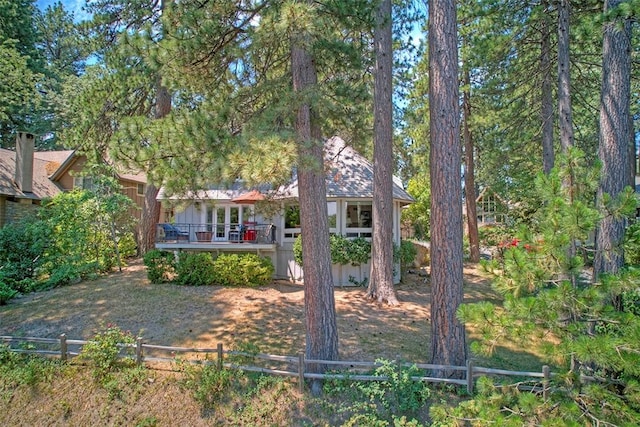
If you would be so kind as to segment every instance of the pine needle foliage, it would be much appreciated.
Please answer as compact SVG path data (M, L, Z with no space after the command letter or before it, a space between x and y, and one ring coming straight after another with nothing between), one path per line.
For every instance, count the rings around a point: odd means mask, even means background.
M591 283L589 275L585 275L586 243L600 216L592 203L597 170L585 169L581 152L573 150L548 177L539 176L536 185L543 202L534 217L535 221L505 246L501 260L490 265L495 274L494 287L505 297L501 308L488 302L461 306L457 314L462 321L477 328L482 337L471 346L474 353L489 355L508 340L526 348L538 342L544 360L561 372L553 379L549 398L518 391L518 383L495 387L492 382L479 381L477 394L473 399L458 406L452 414L445 414L442 407L434 407L432 415L437 425L455 425L454 419L477 419L474 425L483 425L500 420L501 425L541 424L546 425L619 425L637 425L640 421L639 389L640 373L640 268L629 267L619 274L600 277L598 282ZM611 214L623 215L627 202L624 197L609 203ZM563 185L563 176L568 170L574 177L574 186ZM569 249L572 242L585 251L572 256Z

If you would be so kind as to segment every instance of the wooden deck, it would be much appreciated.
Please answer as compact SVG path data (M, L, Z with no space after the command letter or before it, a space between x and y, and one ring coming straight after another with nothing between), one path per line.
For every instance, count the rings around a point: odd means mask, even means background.
M241 242L220 241L212 242L200 242L178 241L166 241L162 242L156 242L155 247L160 250L185 251L204 251L220 253L221 252L256 252L259 254L262 252L275 252L277 247L277 243L263 243Z

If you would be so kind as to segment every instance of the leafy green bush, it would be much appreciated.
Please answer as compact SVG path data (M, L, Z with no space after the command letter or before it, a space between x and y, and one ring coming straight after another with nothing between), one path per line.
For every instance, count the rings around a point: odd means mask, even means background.
M175 272L176 266L175 257L173 253L171 252L154 249L145 254L143 260L144 264L147 268L147 276L151 283L161 283L170 281Z
M202 286L214 284L216 277L212 255L207 252L181 252L176 265L176 274L177 272L176 283L183 285Z
M50 276L45 285L46 287L53 288L66 285L80 279L82 275L78 268L73 265L66 264L58 267Z
M106 329L96 334L88 343L84 345L79 356L81 360L89 361L93 366L93 375L95 379L105 383L110 381L109 374L124 366L132 366L134 359L134 350L130 345L135 344L135 339L131 333L123 331L118 327L114 325L107 325Z
M413 243L409 241L405 240L401 240L400 246L394 246L394 261L399 262L403 273L407 268L413 264L417 255L417 249Z
M347 379L325 381L324 390L329 396L347 396L346 400L354 402L345 412L351 412L355 414L351 419L353 421L360 420L351 425L380 425L378 424L361 424L364 420L377 422L383 418L388 419L391 414L396 414L417 411L423 406L430 395L430 391L425 382L413 381L412 376L420 376L420 371L416 366L405 367L394 361L379 359L375 361L380 364L370 375L387 378L385 380L373 381L352 381Z
M344 265L350 264L356 266L369 262L371 254L371 242L364 238L360 237L351 239L340 235L330 235L330 246L332 263ZM293 246L294 258L297 263L302 265L302 239L299 235L295 241Z
M11 396L18 386L25 385L33 386L39 383L52 381L59 370L61 366L59 360L47 359L37 355L26 355L11 351L7 345L0 345L0 398L7 403L11 401Z
M35 280L43 270L46 262L47 251L51 243L51 230L34 216L30 216L19 222L6 225L0 229L0 271L2 275L2 281L8 286L19 292L28 292L31 285L23 280L28 279Z
M515 234L515 230L511 227L504 225L497 224L493 225L489 225L479 228L478 233L479 241L481 246L488 247L498 247L501 243L510 239Z
M206 408L210 408L217 403L230 386L232 382L238 375L242 375L241 371L237 371L224 368L220 370L216 365L204 365L200 367L187 364L184 364L184 375L183 386L192 391L195 399Z
M264 286L270 282L274 272L274 267L269 257L262 257L255 254L220 254L214 262L215 278L216 283L225 286Z
M18 292L13 289L8 285L1 281L0 282L0 305L4 305L18 294Z

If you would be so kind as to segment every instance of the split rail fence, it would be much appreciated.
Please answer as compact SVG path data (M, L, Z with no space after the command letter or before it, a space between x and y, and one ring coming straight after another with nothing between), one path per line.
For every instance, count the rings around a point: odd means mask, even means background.
M216 348L197 348L165 346L145 343L139 337L134 344L122 344L121 348L130 348L130 356L121 356L133 358L137 364L174 363L178 361L194 363L216 364L219 369L226 368L297 378L300 390L304 390L305 379L341 379L359 381L384 381L388 377L363 374L380 366L379 362L353 361L338 361L307 359L303 352L296 356L276 355L253 353L224 349L222 343L218 343ZM548 366L543 365L541 372L512 371L475 366L472 360L468 360L465 366L456 366L413 363L401 363L402 367L414 367L427 373L432 372L445 371L450 373L455 371L464 372L464 379L442 378L436 376L413 376L411 380L432 383L442 383L465 387L470 395L473 391L475 377L483 375L530 378L532 385L524 386L526 390L542 394L546 398L549 392L549 382L552 375ZM66 361L80 354L82 346L90 342L85 340L68 339L64 333L57 338L20 337L0 336L0 344L4 343L12 352L50 356L58 356L61 360ZM329 373L306 372L310 366L325 365ZM247 360L260 361L264 366L257 366L240 363ZM191 359L181 358L180 354L197 356ZM276 368L283 363L284 367Z

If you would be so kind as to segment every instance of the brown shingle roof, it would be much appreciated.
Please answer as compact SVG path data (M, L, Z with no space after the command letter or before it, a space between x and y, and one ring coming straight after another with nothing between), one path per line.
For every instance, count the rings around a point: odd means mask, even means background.
M63 190L48 178L54 169L55 164L61 164L73 151L68 151L39 152L34 153L33 176L33 191L29 193L22 192L16 185L14 181L15 177L15 151L4 149L0 149L0 195L5 195L19 198L40 199L54 196Z

